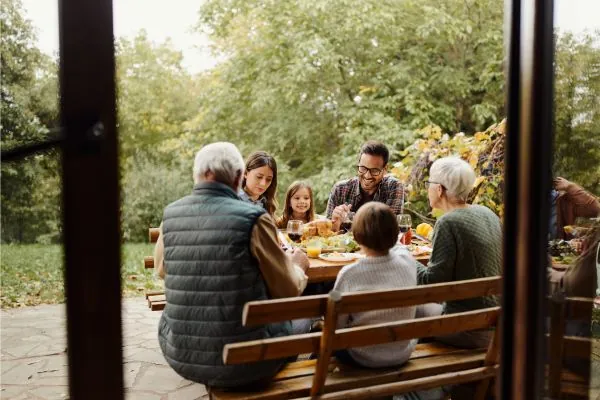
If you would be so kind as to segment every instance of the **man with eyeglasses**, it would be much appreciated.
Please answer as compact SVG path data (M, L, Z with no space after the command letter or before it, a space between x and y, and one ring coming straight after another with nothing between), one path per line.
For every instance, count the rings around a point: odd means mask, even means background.
M364 204L370 201L378 201L386 204L391 207L395 214L400 214L404 197L403 186L399 180L386 174L389 157L389 150L383 143L376 141L368 141L361 146L357 168L357 176L337 183L332 188L328 202L326 216L333 221L333 230L338 231L349 212L355 212Z

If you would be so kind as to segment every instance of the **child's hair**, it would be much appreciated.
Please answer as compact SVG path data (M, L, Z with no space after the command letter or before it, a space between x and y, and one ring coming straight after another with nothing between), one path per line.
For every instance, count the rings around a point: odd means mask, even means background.
M267 165L273 172L273 178L270 185L264 193L263 195L266 199L266 211L273 216L278 205L276 197L277 185L277 165L275 159L269 153L262 151L256 151L249 156L246 161L245 170L246 173L250 171ZM246 178L243 176L242 187L244 190L246 186Z
M308 190L310 198L310 206L306 213L306 220L303 222L309 222L315 219L314 207L313 192L311 186L307 183L303 181L294 181L288 188L286 194L284 207L283 214L277 221L277 226L282 229L285 229L290 219L292 219L293 211L291 205L291 200L295 193L304 188Z
M353 219L352 230L355 239L358 243L378 252L386 252L394 246L398 239L399 229L395 214L388 205L380 202L371 201L362 206L358 211Z

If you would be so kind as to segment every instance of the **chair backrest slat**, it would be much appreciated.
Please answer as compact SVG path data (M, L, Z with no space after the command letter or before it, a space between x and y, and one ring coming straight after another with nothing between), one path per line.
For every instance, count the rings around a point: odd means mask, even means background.
M478 329L484 329L494 325L498 317L500 308L494 307L485 309L454 314L410 320L337 330L333 339L332 351L341 349L379 344L415 338L443 335ZM224 364L238 364L280 358L306 353L319 353L320 333L311 334L296 335L280 338L269 339L226 345L223 354Z
M566 303L566 318L570 320L574 319L577 320L585 320L589 321L591 317L594 304L594 298L572 297L568 297L565 299Z
M592 339L584 337L564 336L563 339L563 352L564 356L569 357L579 358L586 359L590 359L591 355L592 347Z
M333 344L334 350L374 345L416 338L440 336L473 330L489 328L495 324L501 307L494 307L474 311L410 320L337 330Z
M248 326L259 325L296 319L320 317L325 314L328 295L315 295L313 296L305 296L294 298L288 298L258 301L254 301L246 303L243 311L242 322L244 326Z
M343 294L340 306L340 314L347 313L417 305L426 303L465 299L500 294L502 289L502 277L497 276L485 278L420 286L398 289L370 291ZM325 314L328 295L319 295L293 298L249 302L245 305L243 315L243 325L248 326L284 321L295 319L320 317Z
M226 345L223 352L223 359L225 364L241 364L258 361L276 359L287 357L300 354L318 353L319 349L321 332L307 334L295 335L270 339L258 340L238 343L234 343Z
M344 294L341 300L339 312L340 314L383 309L388 308L403 307L438 302L466 299L500 294L502 290L502 277L495 276L485 278L427 285L400 289L360 292Z

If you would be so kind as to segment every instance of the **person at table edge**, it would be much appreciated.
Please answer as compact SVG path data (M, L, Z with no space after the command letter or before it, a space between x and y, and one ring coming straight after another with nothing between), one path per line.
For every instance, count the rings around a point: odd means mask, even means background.
M389 150L382 142L370 140L364 143L361 147L358 159L357 176L336 183L333 187L329 197L326 214L327 218L332 220L334 232L339 230L341 224L349 212L356 212L364 204L371 201L377 201L387 204L395 214L400 214L404 197L404 188L401 182L396 178L386 174L389 157Z
M245 164L238 149L231 143L220 142L206 145L197 153L193 169L194 187L191 194L168 205L165 210L155 253L159 275L165 279L166 306L159 322L159 344L167 362L181 377L213 387L236 387L270 380L287 360L274 360L244 365L224 365L222 356L224 344L291 335L292 323L288 322L249 327L242 326L242 311L247 301L299 296L306 286L307 278L304 272L308 267L308 258L299 250L286 254L278 244L274 219L263 208L241 200L238 196Z

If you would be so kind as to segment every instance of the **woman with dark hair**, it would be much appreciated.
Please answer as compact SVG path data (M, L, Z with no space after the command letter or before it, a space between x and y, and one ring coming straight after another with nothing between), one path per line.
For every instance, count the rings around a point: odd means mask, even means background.
M242 190L238 193L242 199L263 207L272 217L277 207L276 193L277 189L277 167L275 159L267 153L263 151L256 151L249 156L246 161L244 174L242 182Z

